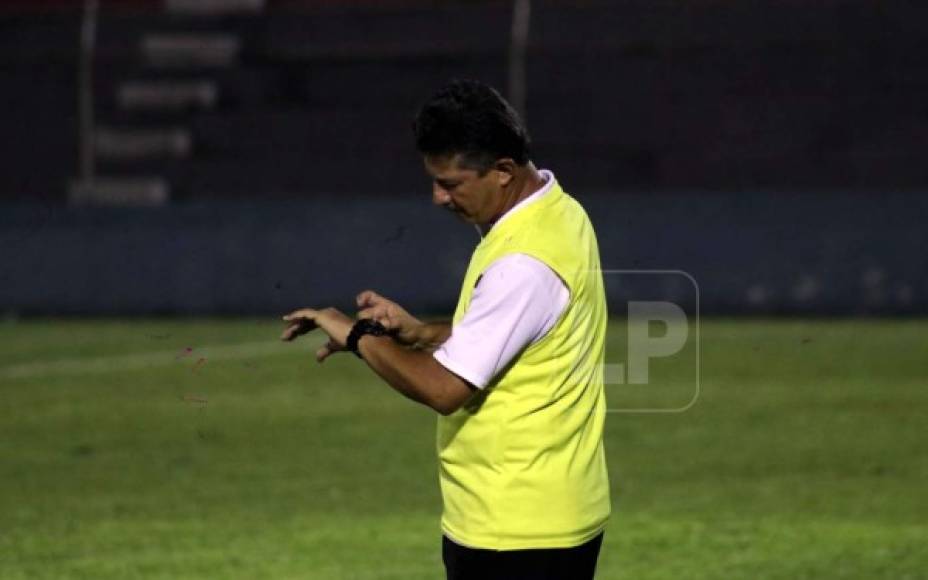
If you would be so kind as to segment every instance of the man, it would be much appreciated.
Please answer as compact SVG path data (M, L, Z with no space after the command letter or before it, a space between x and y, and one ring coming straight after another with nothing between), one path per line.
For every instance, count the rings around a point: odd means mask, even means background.
M338 351L352 350L397 391L438 411L438 448L443 504L443 557L448 579L592 579L610 506L602 436L605 413L602 367L607 314L596 237L586 214L575 200L562 191L551 172L536 169L528 157L529 136L515 112L494 89L473 81L456 81L439 91L420 109L414 124L417 147L433 180L433 202L477 226L482 238L471 259L452 324L422 323L397 304L369 290L358 295L358 322L333 309L296 311L284 317L288 325L282 336L285 341L318 327L330 337L317 354L319 362Z

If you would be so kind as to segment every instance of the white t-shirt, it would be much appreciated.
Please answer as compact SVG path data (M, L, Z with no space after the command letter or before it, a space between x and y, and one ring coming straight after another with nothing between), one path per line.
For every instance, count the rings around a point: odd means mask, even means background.
M494 261L479 277L468 308L462 319L453 326L451 336L433 355L440 364L481 390L526 347L541 339L554 326L569 302L569 290L560 277L544 263L530 255L516 253L507 255ZM497 221L494 226L546 194L554 183L554 176L550 171L541 170L545 185L512 208Z

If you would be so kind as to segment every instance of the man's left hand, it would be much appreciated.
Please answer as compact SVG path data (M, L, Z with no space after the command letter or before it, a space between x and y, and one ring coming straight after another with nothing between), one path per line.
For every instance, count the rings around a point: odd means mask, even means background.
M289 324L281 335L281 340L290 341L317 328L319 328L328 335L329 341L316 352L316 358L318 362L323 362L329 355L345 350L345 344L349 333L354 324L354 320L334 308L329 308L318 310L305 308L298 310L284 316L283 320Z

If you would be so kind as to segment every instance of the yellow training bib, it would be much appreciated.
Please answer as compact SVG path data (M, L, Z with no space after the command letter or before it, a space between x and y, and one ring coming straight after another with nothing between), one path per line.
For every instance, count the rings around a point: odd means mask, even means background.
M547 264L567 285L571 298L562 316L547 335L521 352L505 370L457 412L439 419L437 442L444 509L441 528L450 539L467 546L500 550L569 547L591 540L603 529L610 512L609 486L602 440L606 407L603 389L603 367L607 312L597 242L591 223L582 207L555 183L548 192L494 226L477 247L468 268L454 318L456 324L466 312L478 277L497 259L513 252L529 255Z

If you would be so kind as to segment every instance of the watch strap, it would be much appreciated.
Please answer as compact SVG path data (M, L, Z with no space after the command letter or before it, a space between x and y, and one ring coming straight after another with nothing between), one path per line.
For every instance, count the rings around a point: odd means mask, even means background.
M358 343L360 338L365 335L382 336L387 334L387 330L383 325L376 321L371 319L360 319L355 323L350 331L346 340L346 349L352 352L360 358L361 356L358 350Z

